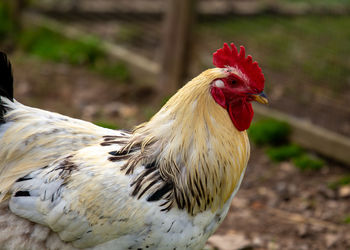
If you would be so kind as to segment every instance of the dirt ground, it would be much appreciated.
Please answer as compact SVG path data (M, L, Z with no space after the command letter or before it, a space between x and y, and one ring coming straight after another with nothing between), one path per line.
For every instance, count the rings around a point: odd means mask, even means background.
M251 157L246 175L241 188L234 200L227 217L214 236L210 238L207 248L223 250L244 249L300 249L304 250L319 249L350 249L350 224L344 222L350 215L350 185L334 190L329 188L328 184L345 175L350 175L350 168L328 161L327 166L320 170L312 172L302 172L288 162L278 163L272 163L264 153L263 149L253 147ZM137 86L130 83L117 83L82 68L75 68L69 65L44 62L31 58L13 55L13 61L15 77L15 95L17 100L25 104L92 121L101 121L115 124L119 127L128 129L150 117L158 108L152 102L156 93L148 87Z

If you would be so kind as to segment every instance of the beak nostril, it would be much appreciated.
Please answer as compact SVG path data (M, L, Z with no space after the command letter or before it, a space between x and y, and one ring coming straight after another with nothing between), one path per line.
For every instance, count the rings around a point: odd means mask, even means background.
M257 94L252 94L253 99L258 102L264 104L268 104L268 99L265 93L262 91L261 93Z
M259 96L264 98L267 99L268 99L267 95L262 91L259 95Z

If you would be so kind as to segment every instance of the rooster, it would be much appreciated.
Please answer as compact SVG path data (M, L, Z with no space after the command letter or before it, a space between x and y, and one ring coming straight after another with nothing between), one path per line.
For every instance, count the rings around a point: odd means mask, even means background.
M78 248L101 249L202 249L206 242L226 216L231 202L241 183L250 154L250 147L246 131L249 127L253 117L252 100L267 104L267 99L263 92L264 86L264 77L260 68L251 56L245 56L245 49L241 45L239 53L234 44L224 46L213 54L213 62L216 67L205 71L181 88L150 120L136 127L132 132L102 128L91 123L67 117L59 114L25 106L13 99L13 80L11 66L5 54L0 54L0 225L0 249L74 249Z

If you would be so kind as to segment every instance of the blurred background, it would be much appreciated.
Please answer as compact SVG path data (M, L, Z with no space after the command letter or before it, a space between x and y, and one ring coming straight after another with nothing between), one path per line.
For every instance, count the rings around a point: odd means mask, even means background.
M350 21L350 0L98 0L0 0L0 49L8 53L14 68L16 99L24 104L45 109L88 120L105 127L130 129L153 116L173 93L187 81L212 65L212 53L226 42L244 46L262 68L266 79L266 91L270 101L268 108L255 105L256 120L249 130L250 138L253 144L252 155L246 176L226 219L215 235L208 242L207 249L350 249Z

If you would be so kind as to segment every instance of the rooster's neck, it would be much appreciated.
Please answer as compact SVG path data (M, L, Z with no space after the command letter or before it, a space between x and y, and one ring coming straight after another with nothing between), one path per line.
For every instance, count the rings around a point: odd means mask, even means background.
M168 182L172 182L174 187L173 193L169 199L175 199L178 207L185 208L193 214L209 209L215 210L221 207L230 197L236 187L245 168L249 157L249 143L246 132L240 132L233 125L226 110L217 104L210 94L210 83L217 78L222 78L221 71L215 69L204 72L181 89L165 105L149 122L141 125L134 130L133 143L141 145L141 152L146 162L152 159L156 161L162 179Z

